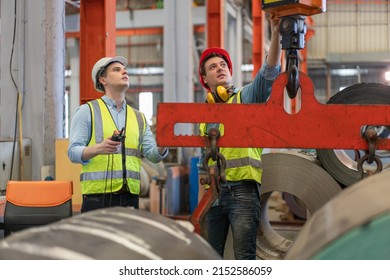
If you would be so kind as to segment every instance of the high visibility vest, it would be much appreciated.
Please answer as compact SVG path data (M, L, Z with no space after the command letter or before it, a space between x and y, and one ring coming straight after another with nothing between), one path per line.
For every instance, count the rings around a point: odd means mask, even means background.
M263 148L226 148L220 147L219 152L225 157L226 161L226 166L225 173L227 181L253 180L261 184L262 172L263 172L262 167L261 157ZM240 100L241 90L236 94L232 95L226 103L241 103ZM201 136L207 136L208 125L205 123L200 123L200 132ZM218 128L222 137L224 134L224 124L218 124ZM208 162L208 166L212 166L217 163L211 159ZM206 149L206 154L210 150ZM248 136L243 135L243 137L250 137Z
M116 154L104 155L99 155L92 158L88 164L82 166L82 170L80 176L81 188L82 194L99 194L115 192L120 190L123 185L122 150ZM141 145L146 125L144 115L140 112L127 105L126 110L125 143L126 166L125 168L127 184L132 194L140 194L141 170ZM117 128L108 108L103 100L97 99L87 103L91 109L92 123L92 129L91 138L88 146L92 146L111 136L115 130L119 130L122 128Z

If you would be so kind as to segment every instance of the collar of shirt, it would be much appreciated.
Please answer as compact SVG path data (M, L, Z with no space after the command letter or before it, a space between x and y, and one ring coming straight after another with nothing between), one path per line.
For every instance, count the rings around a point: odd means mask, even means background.
M112 109L116 110L116 101L110 98L105 95L103 97L102 95L102 100ZM125 110L126 106L126 102L124 101L122 105L122 106L121 110Z

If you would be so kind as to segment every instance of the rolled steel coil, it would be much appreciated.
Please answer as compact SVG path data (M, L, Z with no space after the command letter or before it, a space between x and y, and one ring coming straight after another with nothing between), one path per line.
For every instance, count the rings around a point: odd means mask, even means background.
M318 149L317 152L318 157L324 167L332 177L345 187L349 186L357 182L360 178L357 167L357 161L354 159L355 155L354 151L342 150ZM328 104L390 104L390 87L386 85L377 83L359 83L346 88L332 96L327 103ZM388 169L390 166L389 161L390 157L388 155L383 158L384 164L383 169ZM377 166L372 166L364 163L363 170L375 170Z
M298 234L294 242L286 254L285 259L298 259L302 260L309 259L332 259L337 260L348 259L352 260L361 259L365 260L370 259L377 259L390 260L390 237L389 233L390 225L390 190L389 186L390 178L390 171L386 171L368 177L345 189L338 195L330 200L309 219Z
M261 259L283 259L285 254L291 245L293 241L282 236L273 229L268 218L268 200L273 191L279 191L288 193L296 197L305 204L310 215L319 209L328 201L342 190L338 183L321 167L313 161L296 154L288 153L269 153L262 156L264 174L262 179L261 194L260 225L259 225L257 239L257 257Z
M147 211L121 207L113 207L88 212L45 226L35 227L17 232L7 237L0 242L0 259L47 259L66 260L101 259L108 260L121 259L130 260L135 259L139 260L182 259L220 259L220 257L206 241L183 225L176 221L162 216L153 214Z
M167 175L167 172L165 166L163 162L155 163L150 162L146 158L142 158L140 176L141 174L140 197L149 197L150 187L151 182L154 177L164 177L164 179Z

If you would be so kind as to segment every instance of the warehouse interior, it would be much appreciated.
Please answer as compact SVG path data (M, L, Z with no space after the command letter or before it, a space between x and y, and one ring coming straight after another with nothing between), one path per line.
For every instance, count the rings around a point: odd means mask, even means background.
M262 162L264 172L261 191L260 223L258 229L256 255L259 260L308 259L390 259L390 236L384 233L390 228L389 149L390 107L390 2L385 0L260 1L255 0L88 0L0 0L0 259L81 258L82 253L93 259L131 259L140 257L130 251L107 249L105 255L90 248L78 248L80 255L41 255L38 248L35 255L15 249L18 242L44 243L44 232L66 230L66 223L77 225L82 199L80 184L81 165L72 163L67 154L71 121L79 106L102 96L94 88L91 78L92 65L101 57L118 55L128 59L127 72L131 83L125 95L127 104L144 113L158 143L170 148L168 156L156 165L142 158L141 176L140 215L143 219L162 223L167 227L182 226L191 245L177 245L177 251L161 252L159 241L164 237L173 242L167 231L162 235L151 228L134 229L136 222L117 231L133 230L141 236L145 230L145 240L154 246L154 253L168 259L214 259L219 257L203 240L203 214L198 196L200 186L197 165L199 160L201 139L198 130L203 117L218 115L204 107L207 93L199 81L198 66L202 51L209 46L222 47L229 51L233 64L233 82L239 88L251 82L266 57L270 43L270 13L277 13L283 18L292 5L301 5L305 24L304 47L298 50L299 75L296 79L299 89L296 97L289 98L284 87L287 76L287 51L282 54L282 73L272 90L270 102L256 110L260 113L246 114L239 106L233 115L225 114L217 119L235 129L235 135L224 135L220 143L253 147L264 146ZM64 219L49 224L31 225L18 232L5 235L7 203L22 196L25 209L38 189L47 184L58 185L69 198L71 210ZM112 211L85 214L91 222L98 217L111 218ZM234 259L230 234L223 259ZM267 130L257 130L256 123L264 120ZM25 188L14 197L10 190L19 187ZM164 114L164 109L177 108L174 114ZM41 216L50 215L50 206ZM119 213L127 214L124 209L113 209ZM243 118L253 116L252 120Z

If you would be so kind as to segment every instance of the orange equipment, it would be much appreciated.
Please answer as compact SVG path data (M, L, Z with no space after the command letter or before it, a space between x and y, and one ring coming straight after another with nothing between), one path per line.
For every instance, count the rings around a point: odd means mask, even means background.
M42 226L72 216L72 203L73 185L72 181L8 181L6 196L6 203L4 213L4 235L6 236L14 232L29 228L35 226Z
M308 16L325 12L326 8L326 0L262 0L262 9L265 11L278 17L283 17L287 16L296 15Z

